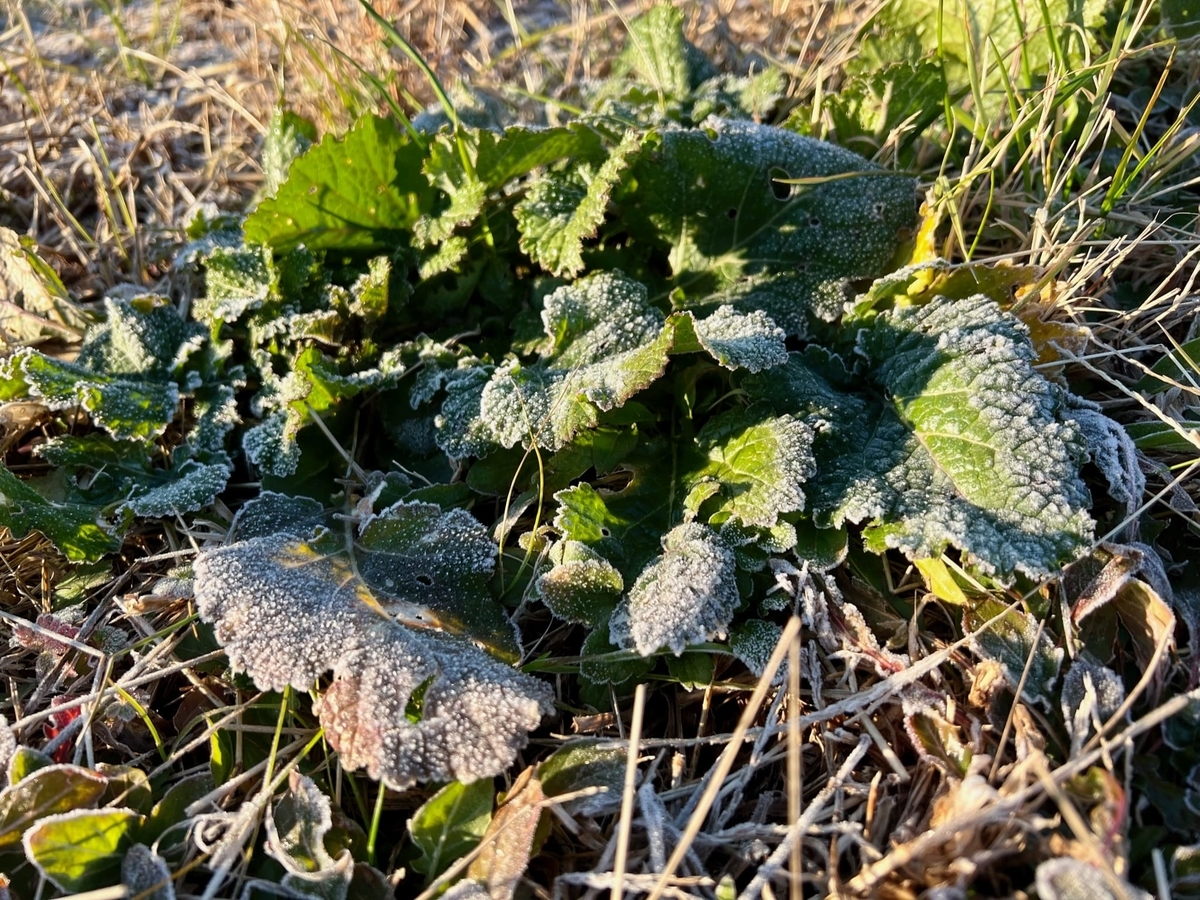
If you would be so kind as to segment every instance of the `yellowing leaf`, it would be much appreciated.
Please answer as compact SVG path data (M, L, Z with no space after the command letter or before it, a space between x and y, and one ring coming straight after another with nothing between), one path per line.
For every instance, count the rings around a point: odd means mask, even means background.
M914 564L921 573L930 592L940 599L961 607L969 602L967 597L944 562L941 558L919 558L914 560Z

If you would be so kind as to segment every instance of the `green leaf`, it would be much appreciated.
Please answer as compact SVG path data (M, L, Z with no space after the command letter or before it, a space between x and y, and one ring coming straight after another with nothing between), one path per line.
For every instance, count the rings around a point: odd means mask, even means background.
M669 531L662 539L664 554L644 569L613 616L610 628L611 637L621 647L632 647L645 657L666 646L678 657L689 643L700 643L726 631L741 601L736 582L734 552L711 529L696 523L685 523Z
M661 95L667 100L684 100L707 73L707 61L683 35L683 11L666 5L655 7L630 21L625 47L614 63L614 77L624 77L635 83Z
M27 856L44 876L62 891L81 892L117 884L121 878L121 866L126 852L134 842L136 829L142 817L131 809L76 809L70 812L40 818L25 834L23 840Z
M595 130L583 123L573 123L567 126L539 129L520 127L508 127L501 136L489 131L480 131L477 136L476 173L481 180L491 187L501 187L515 177L526 174L536 168L569 158L597 163L602 163L607 155L600 136Z
M1000 616L997 622L973 639L972 648L983 658L999 661L1008 688L1015 692L1029 663L1029 671L1022 688L1022 699L1026 702L1039 705L1048 712L1054 710L1054 688L1064 656L1064 650L1055 646L1049 634L1043 632L1037 640L1037 624L1033 617L1017 609L1005 611L1008 605L989 598L963 610L963 630L971 633L996 616Z
M29 747L18 745L7 764L10 785L15 785L39 769L54 765L52 757L38 750Z
M667 668L671 678L676 681L683 690L692 691L705 688L713 681L714 663L712 654L707 651L702 652L690 652L677 657L666 657Z
M267 244L277 251L287 251L302 243L312 250L387 250L404 240L402 236L432 204L432 190L421 171L425 153L389 118L365 115L340 140L329 135L292 163L288 176L274 197L264 199L246 220L244 229L247 242Z
M691 512L708 511L707 520L715 526L733 518L744 524L770 528L777 523L781 514L804 509L805 496L801 486L813 476L816 471L812 455L813 432L806 424L790 416L771 417L764 406L757 409L739 408L711 419L697 435L697 444L703 463L685 476L691 491L685 505Z
M1171 381L1187 387L1193 387L1200 376L1200 339L1195 339L1184 343L1166 354L1151 367L1151 372L1143 376L1134 386L1135 390L1151 393L1158 393L1169 389L1174 386Z
M742 314L729 306L720 306L711 314L697 321L691 313L678 313L670 317L676 328L674 353L705 351L724 367L731 370L744 369L754 373L786 363L788 357L784 332L761 309Z
M277 534L237 542L201 554L194 564L196 604L202 619L212 623L235 671L245 671L262 690L311 690L320 677L332 669L335 677L313 708L347 771L365 767L369 775L400 791L419 780L473 780L494 775L506 768L551 706L548 686L483 653L469 640L436 629L447 616L424 606L425 593L452 598L467 610L480 602L473 585L494 563L495 547L468 513L421 503L401 503L366 522L361 545L353 546L327 532L315 542Z
M105 778L94 771L71 765L51 765L37 769L17 783L0 791L0 850L10 849L18 845L24 832L37 821L56 814L86 808L98 802L105 790Z
M633 188L620 198L620 220L632 235L666 248L677 292L676 307L728 302L748 311L760 308L789 333L806 334L810 313L832 318L841 313L841 280L881 276L900 244L918 225L914 181L907 176L889 173L846 150L768 126L713 119L700 129L660 131L654 151L644 150L628 176Z
M312 122L295 112L278 105L272 113L262 150L262 165L264 177L263 191L266 196L274 196L284 182L293 161L304 153L317 139L317 130Z
M903 0L888 5L874 21L875 33L863 42L864 68L875 68L922 58L938 60L944 67L948 93L956 100L971 90L973 67L985 102L994 112L1005 103L1004 81L998 69L1003 66L1013 83L1027 88L1027 75L1044 76L1053 61L1061 68L1081 64L1095 45L1095 36L1103 31L1105 5L1097 0L1053 0L1027 5L1012 4L1006 0ZM981 71L984 59L989 69Z
M1200 7L1195 0L1160 0L1163 19L1169 27L1172 34L1179 40L1185 40L1200 34Z
M208 771L179 780L168 788L151 810L138 834L139 840L157 844L161 847L182 843L187 832L178 826L188 822L187 808L213 790L215 786L212 776Z
M624 779L626 753L623 748L613 746L610 742L597 739L584 739L569 741L538 764L537 773L547 797L557 797L598 788L604 791L591 797L581 797L565 802L566 809L574 815L596 815L612 809L619 801Z
M179 389L174 383L145 381L100 373L80 365L51 358L23 348L6 360L0 361L0 379L10 379L25 386L27 396L38 400L53 410L79 408L89 413L96 424L117 438L155 438L162 434L173 419L180 399Z
M537 595L556 617L570 622L586 624L595 627L608 620L624 589L624 583L619 572L605 559L585 544L570 540L557 543L551 549L550 558L554 565L540 575L534 585Z
M631 129L597 169L587 162L580 162L567 172L551 172L533 183L514 211L521 235L520 247L533 261L556 275L576 275L585 268L582 252L584 241L594 236L605 218L611 193L621 176L641 150L642 135Z
M429 884L454 862L476 847L486 832L491 819L495 793L492 779L481 779L468 784L452 782L441 789L418 809L409 820L407 825L411 838L421 854L412 864L415 870L425 875L425 885Z
M911 558L936 557L949 545L968 552L985 571L1041 576L1074 557L1091 542L1090 496L1078 472L1087 452L1075 423L1064 420L1061 394L1033 369L1035 354L1022 325L981 294L958 302L939 298L922 308L894 309L860 332L859 351L867 361L867 379L877 393L866 391L831 358L822 363L819 353L793 357L784 373L765 393L791 396L790 409L826 424L814 448L819 473L808 489L816 523L840 527L844 522L867 523L864 539L870 550L899 549Z
M599 493L591 484L583 483L559 492L553 496L559 507L553 525L565 539L583 542L613 564L627 584L632 584L648 562L661 552L661 536L673 527L682 516L682 496L677 495L672 468L671 447L661 440L644 441L625 461L618 470L629 473L629 483L619 491Z
M96 559L118 548L119 542L97 523L97 511L92 507L74 503L60 503L47 500L5 468L0 465L0 524L10 529L14 537L22 537L31 530L37 530L47 537L71 560L80 561Z
M849 75L836 93L829 93L821 107L829 113L839 144L853 148L862 145L865 152L875 152L897 128L904 128L908 135L902 145L923 133L943 112L947 85L941 62L927 59L918 59L883 63Z

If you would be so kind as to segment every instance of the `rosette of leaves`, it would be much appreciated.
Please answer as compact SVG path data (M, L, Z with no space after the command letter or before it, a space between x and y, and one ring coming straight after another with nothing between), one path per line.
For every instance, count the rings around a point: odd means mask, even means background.
M464 511L405 499L363 520L353 537L324 528L319 504L269 494L253 503L239 520L238 541L202 554L194 565L196 605L203 619L212 622L235 670L246 672L262 690L309 689L330 670L334 677L314 708L345 768L365 768L370 776L400 790L418 781L474 780L503 772L542 717L552 711L550 688L479 648L479 643L508 658L519 650L513 628L487 588L498 550L481 525Z
M107 298L102 321L87 330L77 358L71 362L23 348L0 362L0 395L7 401L35 403L56 414L81 413L94 428L83 432L70 419L62 418L61 434L37 446L34 453L54 469L46 476L20 481L6 468L0 468L0 522L20 536L32 528L45 533L72 560L94 559L118 547L121 534L137 519L170 517L191 512L211 502L224 488L233 467L224 447L225 437L238 420L232 387L213 378L202 326L184 320L174 305L158 295L141 295L129 300Z

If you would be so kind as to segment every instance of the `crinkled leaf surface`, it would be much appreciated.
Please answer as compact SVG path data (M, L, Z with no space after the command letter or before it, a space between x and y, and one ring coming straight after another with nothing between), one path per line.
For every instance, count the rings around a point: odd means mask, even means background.
M735 575L735 558L733 552L711 529L696 523L685 523L674 528L663 537L663 555L646 567L631 588L625 602L614 613L611 625L612 638L619 646L635 648L641 655L648 655L665 646L679 656L688 643L700 643L726 630L740 602Z
M851 152L779 129L747 122L710 119L699 130L663 129L655 152L643 152L630 174L637 189L621 200L622 220L634 235L667 245L675 282L683 292L682 305L702 304L714 294L744 283L729 299L743 309L760 308L789 333L806 333L809 314L827 282L881 275L903 237L917 226L914 183L910 178L879 170ZM839 304L822 303L821 315L830 317L840 312ZM803 184L787 184L780 180L803 180Z
M117 438L150 438L159 436L174 417L181 393L173 382L155 382L99 373L78 364L64 362L23 348L0 364L0 379L18 386L16 396L27 396L38 400L53 410L79 408L89 413L95 423Z
M489 560L475 542L426 545L405 544L405 518L398 516L397 533L381 536L382 551L400 557L396 572L397 594L389 595L367 584L344 549L280 535L255 538L202 554L195 564L196 603L204 620L212 622L234 668L246 672L263 689L282 689L286 684L307 691L319 676L332 669L335 679L315 707L322 723L347 769L366 768L368 774L398 789L427 780L473 780L502 772L526 740L526 735L551 708L549 687L488 656L465 638L434 630L418 603L399 592L412 589L400 581L420 557L444 566L416 571L441 573L461 564L469 579ZM441 536L453 537L454 520ZM419 518L427 504L415 503ZM367 528L389 519L380 515ZM464 606L478 599L466 596Z
M432 189L421 170L426 152L403 133L393 119L366 115L341 139L328 135L292 163L288 176L275 195L262 201L244 224L247 242L266 244L277 250L288 250L302 243L312 249L381 250L403 241L403 234L432 203Z
M557 618L596 627L607 619L615 607L624 589L623 579L613 565L585 544L569 540L557 543L550 551L550 558L554 565L543 572L534 584L537 595Z
M771 528L782 513L801 511L806 500L802 486L815 472L812 451L813 431L805 423L791 416L772 417L765 406L754 409L737 409L710 420L697 436L698 451L704 458L704 464L686 476L694 493L689 497L688 508L711 510L706 520L715 525L734 518L744 524Z
M577 274L586 267L582 255L583 241L594 236L605 218L611 192L640 149L642 137L636 131L630 131L597 168L583 161L567 173L557 172L549 174L533 184L514 211L521 234L520 247L531 259L554 274Z
M790 395L790 408L826 424L814 448L820 474L808 491L819 524L868 523L865 538L870 549L898 548L912 558L936 556L948 545L970 552L986 570L1007 573L1017 570L1036 576L1051 572L1091 542L1090 496L1078 472L1087 452L1076 427L1062 416L1061 394L1032 368L1034 353L1021 325L983 295L955 302L940 297L924 307L892 310L860 333L859 350L868 362L869 380L879 393L863 391L834 360L811 354L793 357L782 376L769 386L760 380L763 394Z
M91 371L103 375L142 376L151 381L163 381L177 376L185 362L199 347L205 333L204 327L196 322L186 322L175 307L167 298L156 295L143 295L131 300L105 298L105 320L88 331L76 362Z
M972 640L972 647L981 657L994 660L1001 664L1008 688L1015 691L1028 665L1030 669L1022 687L1022 697L1026 702L1039 704L1046 712L1054 709L1054 688L1064 656L1064 649L1055 646L1051 637L1043 630L1039 637L1037 623L1034 618L1018 609L1007 610L1007 604L988 598L963 611L963 630L971 633L993 618L1000 617Z

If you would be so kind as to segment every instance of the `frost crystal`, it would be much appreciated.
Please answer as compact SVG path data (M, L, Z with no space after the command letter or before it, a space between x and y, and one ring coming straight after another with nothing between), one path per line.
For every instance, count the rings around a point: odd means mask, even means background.
M334 682L314 707L346 769L366 768L369 775L400 791L418 781L470 781L498 774L509 765L533 728L553 709L549 687L488 656L467 640L435 631L410 628L381 611L387 597L377 597L339 556L319 554L310 544L280 535L255 538L203 553L194 564L197 607L205 621L212 622L234 670L245 671L262 690L279 690L289 685L306 692L322 674L333 669Z
M744 368L751 372L757 372L786 363L788 358L784 330L776 326L768 315L760 310L742 314L729 306L722 306L706 318L696 322L695 329L701 344L722 366L732 369Z
M697 523L685 523L674 528L663 537L664 554L643 570L612 619L609 636L617 646L633 647L644 657L666 646L679 656L688 644L702 642L724 632L741 601L736 584L734 552L710 529Z
M859 352L866 358L872 383L888 398L884 403L845 380L847 390L838 390L823 377L837 378L833 362L794 358L788 368L809 368L806 378L789 377L799 404L819 414L833 412L815 449L822 477L809 486L818 523L871 522L865 536L870 549L898 548L911 557L935 556L949 544L971 553L986 570L1006 573L1019 570L1037 578L1079 553L1091 540L1090 497L1078 471L1087 451L1075 423L1060 420L1061 394L1033 370L1034 351L1021 324L984 295L953 301L940 296L924 307L896 309L877 318L859 337Z

